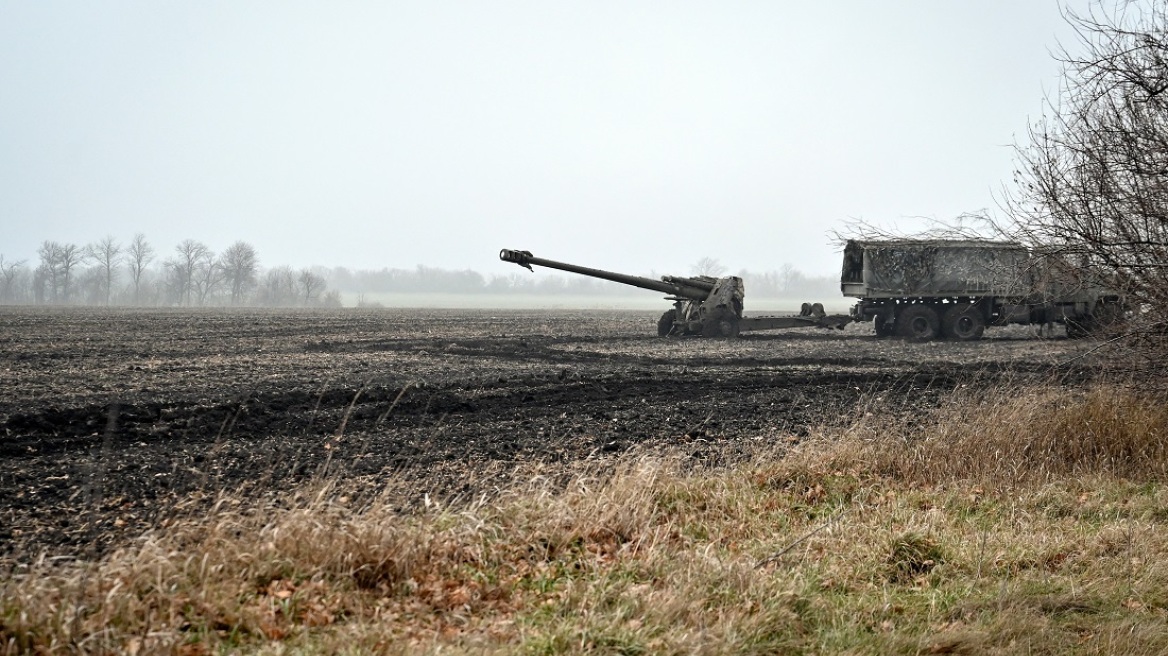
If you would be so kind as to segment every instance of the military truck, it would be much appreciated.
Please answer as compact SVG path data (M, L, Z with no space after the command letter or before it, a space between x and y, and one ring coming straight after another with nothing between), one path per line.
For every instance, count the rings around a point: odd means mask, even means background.
M844 251L841 289L844 295L860 299L850 312L853 321L873 321L877 337L897 335L918 340L945 338L964 341L981 339L987 326L1014 324L1065 324L1068 336L1081 337L1118 318L1123 308L1120 295L1094 279L1087 267L1076 266L1054 251L1038 252L1018 243L1001 241L904 239L900 240L847 240Z

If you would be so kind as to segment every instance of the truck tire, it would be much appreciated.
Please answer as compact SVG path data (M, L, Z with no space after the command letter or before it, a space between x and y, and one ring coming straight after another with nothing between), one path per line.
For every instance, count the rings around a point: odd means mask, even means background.
M1067 338L1078 339L1087 337L1112 330L1124 319L1124 309L1121 303L1101 300L1095 303L1088 314L1065 319Z
M1065 320L1066 332L1067 337L1071 339L1082 339L1091 336L1096 327L1090 316L1085 317L1069 318Z
M942 323L942 335L947 338L962 341L972 341L980 339L984 335L985 325L985 317L974 305L967 303L961 303L951 307L946 311Z
M665 312L660 318L657 325L658 336L663 337L669 336L673 332L677 316L677 309L672 309Z
M1122 305L1117 302L1099 301L1094 305L1092 312L1092 324L1096 332L1101 332L1115 329L1117 325L1123 321L1124 315L1124 310Z
M876 314L873 318L874 329L876 337L880 338L889 337L895 334L895 320L893 310L886 310ZM888 321L892 318L892 322Z
M928 341L936 338L939 334L940 322L937 312L931 306L925 305L908 305L900 312L897 321L898 333L903 337L920 341Z

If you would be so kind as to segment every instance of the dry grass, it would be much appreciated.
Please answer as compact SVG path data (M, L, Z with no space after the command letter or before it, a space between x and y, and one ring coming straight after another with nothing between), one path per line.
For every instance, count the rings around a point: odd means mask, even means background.
M959 395L934 418L914 424L872 414L842 431L824 432L788 455L770 451L731 469L693 471L679 456L643 454L622 459L613 470L579 469L565 487L540 476L487 500L402 515L377 502L355 507L342 491L324 484L312 494L273 505L225 501L206 518L176 523L97 563L38 563L0 580L0 652L254 653L1015 653L1156 654L1168 652L1168 488L1164 487L1168 412L1155 397L1112 386L1087 391L1029 390L990 399Z
M1036 484L1069 477L1104 476L1161 481L1168 481L1168 407L1163 396L1123 386L1109 385L1074 391L1061 387L1002 390L995 392L965 388L954 393L932 417L891 419L872 410L845 431L844 439L813 442L795 458L785 460L784 467L813 467L819 464L852 470L863 475L928 484L967 479L1003 492L1020 484Z

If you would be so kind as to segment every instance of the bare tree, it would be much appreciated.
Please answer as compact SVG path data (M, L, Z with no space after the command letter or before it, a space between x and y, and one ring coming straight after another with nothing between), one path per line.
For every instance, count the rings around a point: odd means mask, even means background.
M71 300L72 294L72 288L73 272L81 262L83 250L75 244L61 244L59 251L59 265L62 276L62 300L67 303Z
M262 286L260 291L261 301L264 305L275 307L295 305L298 296L296 287L297 283L295 274L289 266L279 266L267 271L263 278Z
M255 248L243 241L237 241L226 249L220 257L220 262L226 282L230 289L230 305L237 305L241 303L249 291L255 286L258 272L258 258Z
M204 306L224 281L224 273L220 264L209 249L197 262L192 278L192 287L199 306Z
M721 277L727 272L728 268L718 260L712 257L706 256L698 260L691 268L692 274L716 277Z
M38 302L56 302L60 293L60 246L57 242L49 241L43 241L37 252L40 262L37 268L34 282L35 286L35 297Z
M84 257L94 263L98 271L97 278L101 286L101 292L104 297L104 303L107 307L110 303L112 287L117 274L117 268L122 250L122 246L116 242L112 236L107 236L96 243L86 246L84 250Z
M303 269L299 274L297 280L303 305L308 306L314 305L326 284L324 278L307 269Z
M126 258L134 289L134 305L139 304L141 282L143 274L149 264L154 258L154 250L146 240L144 234L137 232L127 248Z
M797 282L803 275L791 263L783 263L780 268L777 275L779 289L784 293L788 293L793 291Z
M200 266L212 252L204 243L191 239L186 239L175 247L176 257L167 261L166 266L170 273L171 283L171 288L177 296L178 305L191 305L197 273Z
M1049 114L1030 128L1030 144L1018 149L1019 169L1016 173L1016 191L1006 204L1022 237L1080 268L1085 275L1100 269L1106 274L1102 283L1120 288L1131 302L1144 311L1144 324L1131 334L1155 340L1159 353L1168 353L1168 327L1163 318L1168 312L1168 3L1123 3L1115 5L1110 14L1094 9L1087 15L1068 14L1068 20L1079 34L1076 54L1064 48L1058 56L1064 65L1062 93L1050 100Z
M71 296L71 280L73 272L81 258L81 249L73 244L63 244L53 241L44 241L38 251L40 263L37 270L39 286L37 297L43 299L46 295L48 301L54 303L67 303ZM44 288L47 284L47 295Z
M15 302L18 298L16 284L24 270L25 261L5 262L4 256L0 253L0 302L4 302L8 303Z

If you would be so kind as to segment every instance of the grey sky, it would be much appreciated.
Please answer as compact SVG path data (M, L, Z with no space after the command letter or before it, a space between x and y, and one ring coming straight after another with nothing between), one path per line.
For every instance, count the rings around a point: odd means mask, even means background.
M125 242L141 231L164 256L183 238L199 239L218 251L238 239L254 244L264 265L471 268L487 273L513 273L514 266L496 261L498 248L522 248L546 257L635 272L685 273L702 256L716 257L732 269L769 270L788 262L809 273L835 273L839 260L827 233L852 217L915 228L918 215L943 219L993 206L993 194L1011 177L1012 150L1057 83L1056 39L1071 40L1056 0L761 2L59 2L0 0L0 254L32 262L43 239L86 244L109 234Z

